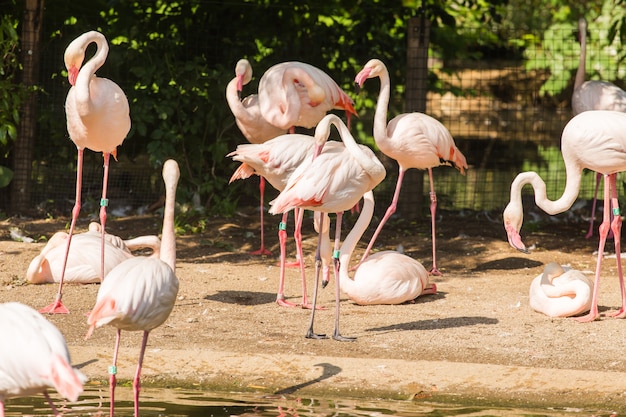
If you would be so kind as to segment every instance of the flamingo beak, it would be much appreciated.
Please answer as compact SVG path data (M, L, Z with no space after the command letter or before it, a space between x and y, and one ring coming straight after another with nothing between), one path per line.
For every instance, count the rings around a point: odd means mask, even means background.
M518 231L513 228L508 222L505 227L509 244L515 249L523 253L528 254L530 253L526 248L522 241Z
M239 100L241 100L242 96L243 84L243 80L244 76L242 73L241 75L237 75L237 92Z
M72 64L68 70L68 79L71 85L74 86L76 83L77 78L79 71L79 70L76 66Z

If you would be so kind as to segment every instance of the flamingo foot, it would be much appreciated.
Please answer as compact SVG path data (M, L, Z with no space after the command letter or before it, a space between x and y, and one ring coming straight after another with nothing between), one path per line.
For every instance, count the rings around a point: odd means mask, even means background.
M437 288L436 284L432 283L428 285L428 286L424 288L421 294L422 295L436 294L437 292Z
M327 334L318 334L314 333L312 328L309 328L305 337L309 339L326 339L329 338L325 335Z
M249 252L250 255L264 255L271 256L272 254L270 251L265 248L266 247L261 246L261 248L257 250Z
M430 275L437 276L443 276L443 273L437 269L437 267L433 265L433 266L429 272Z
M589 239L589 238L593 237L593 231L594 230L590 229L585 236L585 239Z
M285 267L290 268L300 268L303 266L303 262L301 260L297 259L295 261L291 262L287 262L285 263Z
M586 323L591 322L596 320L600 317L598 313L594 313L590 312L589 313L583 316L578 317L574 317L573 319L581 323Z
M61 297L57 295L57 296L54 302L47 306L39 310L40 313L59 314L69 314L69 310L65 307L61 300Z
M345 342L353 342L357 340L357 338L355 337L341 336L343 335L339 334L338 330L335 330L335 331L332 337L335 340Z
M615 318L622 318L626 317L626 311L623 307L619 310L614 312L610 312L605 315Z
M313 307L313 305L311 303L307 302L301 304L302 309L312 309ZM327 308L323 306L315 306L315 309L318 310L326 310Z
M276 302L279 306L293 308L298 306L298 304L286 301L284 298L284 296L277 296Z

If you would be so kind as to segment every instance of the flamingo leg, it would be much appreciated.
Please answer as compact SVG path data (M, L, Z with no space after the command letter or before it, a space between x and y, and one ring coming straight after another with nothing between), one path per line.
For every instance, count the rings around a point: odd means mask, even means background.
M610 200L610 177L616 175L614 174L604 176L604 197L603 220L599 227L599 240L598 255L592 297L592 302L589 313L583 316L578 317L574 317L574 319L580 322L590 322L599 318L598 307L598 301L599 283L604 250L606 241L610 227L610 204L608 203Z
M288 216L288 212L283 214L281 222L279 224L279 230L278 234L280 250L280 261L279 284L276 301L278 305L285 307L294 307L297 305L295 303L287 302L284 295L285 275L286 259L286 241L287 237L286 228L286 223Z
M384 225L391 215L395 213L397 206L398 201L402 183L405 171L400 167L397 182L391 205L388 208L383 218L380 222L369 243L361 259L357 265L352 269L357 269L366 259Z
M116 380L117 366L117 362L119 347L121 336L121 329L117 329L115 346L114 347L113 363L109 368L110 402L110 417L114 417L115 394Z
M44 396L49 405L50 406L55 417L59 417L63 415L60 413L54 404L47 391L48 390L44 390L43 393ZM4 414L0 408L0 415L4 417Z
M433 179L432 168L429 168L428 171L429 175L430 189L430 198L431 202L430 206L431 220L432 248L432 266L429 272L432 276L433 275L441 276L443 274L437 269L436 262L436 231L435 227L436 221L436 213L437 201L436 194L434 188L434 183Z
M294 238L296 245L297 250L296 253L296 260L292 262L286 262L286 267L291 268L304 268L304 261L302 255L302 250L298 251L298 246L301 250L302 246L302 232L301 234L302 219L299 223L295 220L294 225ZM294 211L294 219L298 219L297 218L299 211L303 211L303 209L297 208Z
M315 260L315 284L314 288L313 301L311 309L311 313L309 327L305 336L306 338L315 339L323 339L327 338L326 334L316 334L313 329L314 319L316 309L317 297L319 285L320 272L322 264L320 250L322 242L322 237L323 223L324 219L322 215L319 224L319 229L320 231L318 239L318 243L316 251Z
M138 363L135 375L133 382L134 404L134 416L139 417L139 396L141 384L140 383L140 376L149 334L149 331L144 331L143 336Z
M588 231L585 237L587 239L588 239L593 236L593 231L597 201L597 197L599 185L602 175L601 173L596 173L596 182L592 206L590 222Z
M265 181L264 177L260 176L259 188L260 196L260 238L261 240L260 249L250 252L251 255L271 255L271 252L265 248L264 241L264 197L265 185L266 181Z
M616 182L616 175L611 175L611 187L612 193L611 200L612 212L613 218L611 222L611 230L613 234L614 244L616 256L617 269L622 303L620 310L608 314L606 315L618 318L622 318L626 317L626 290L624 285L623 272L621 260L621 227L622 223L617 195Z
M104 256L105 250L104 251L105 243L105 227L107 215L106 212L106 208L108 205L107 193L109 169L110 153L103 153L104 162L103 185L102 192L102 196L100 204L100 212L99 214L101 226L101 281L105 278Z
M339 272L340 264L340 244L341 226L343 214L340 212L335 215L337 216L335 230L335 241L333 255L334 272L335 282L335 326L332 338L338 341L355 341L356 337L341 336L339 329L340 305L340 276Z
M303 260L302 235L301 230L303 221L304 213L304 209L297 208L295 209L296 217L296 224L294 234L294 238L296 243L296 247L297 255L298 259ZM302 300L301 307L305 309L309 309L313 307L312 306L307 297L307 290L305 269L304 262L300 262L301 283L302 287ZM318 309L324 309L324 307L319 306Z
M62 296L62 290L72 237L73 235L77 219L80 212L81 206L82 174L84 149L78 148L77 159L77 172L76 187L75 204L72 211L72 219L68 236L62 271L57 294L53 303L39 310L40 313L61 314L68 314L69 310L64 305L61 300Z

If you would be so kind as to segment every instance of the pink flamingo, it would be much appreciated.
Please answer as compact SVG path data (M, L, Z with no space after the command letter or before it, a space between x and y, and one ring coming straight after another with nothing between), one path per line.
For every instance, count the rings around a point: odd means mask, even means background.
M226 155L241 163L231 177L230 182L239 179L246 179L255 174L265 178L278 191L284 190L292 173L306 160L312 158L315 150L315 138L307 135L294 133L279 136L266 142L258 144L246 144L238 145L237 149ZM279 234L280 252L280 264L279 287L276 300L277 304L287 307L294 307L298 305L285 300L284 289L286 260L286 235L285 228L288 212L284 212ZM296 224L294 235L296 243L297 259L303 259L301 227L303 216L303 210L297 210ZM302 301L300 305L304 308L312 308L307 298L304 264L299 262L302 281ZM339 142L330 142L326 146L344 146Z
M315 131L316 146L315 157L301 164L291 175L285 188L271 204L270 214L283 213L297 207L327 213L336 213L335 240L334 248L336 288L335 329L333 338L337 340L353 340L353 338L342 336L339 331L339 303L340 291L338 269L338 258L342 213L354 207L365 193L371 190L383 180L386 173L383 165L368 147L357 144L344 123L335 114L329 114L320 121ZM316 261L316 282L310 323L306 338L325 338L324 334L314 334L313 326L318 287L320 262ZM329 137L331 124L336 126L345 147L324 147ZM322 217L319 224L320 238L316 259L320 259L321 233L324 229Z
M295 62L284 62L273 66L265 72L259 82L258 93L258 98L261 114L272 125L286 129L291 129L295 126L314 128L329 111L334 109L345 110L349 127L351 114L357 114L353 106L353 99L345 93L330 76L320 69L307 63Z
M30 307L17 302L0 304L0 332L3 336L4 342L0 344L0 355L3 359L0 363L0 417L5 416L4 403L5 399L14 397L29 396L42 392L56 416L61 416L52 402L47 392L47 388L52 387L57 390L60 395L75 402L83 391L83 384L87 379L81 372L72 367L69 352L64 337L56 327L39 313Z
M535 191L535 203L549 215L561 213L569 209L578 196L583 169L589 169L604 174L604 204L603 221L598 229L600 236L591 307L587 315L575 319L581 322L593 321L598 318L598 291L602 260L602 255L609 229L613 231L618 275L622 300L621 310L609 315L621 318L626 316L626 292L624 288L622 267L620 254L621 220L616 187L616 173L626 170L626 113L614 111L597 110L581 113L571 119L564 128L561 140L561 148L566 168L567 181L563 195L554 201L548 199L545 182L534 172L524 172L517 175L511 186L511 199L503 213L504 225L510 245L523 252L528 253L519 235L523 220L523 210L521 192L524 185L530 184ZM614 213L614 219L610 220L610 213Z
M242 88L251 81L253 72L249 61L245 59L240 59L235 66L235 78L228 83L226 90L226 97L230 108L235 118L236 123L243 135L250 143L255 144L263 143L280 135L287 133L287 129L283 129L275 126L266 121L261 115L258 100L258 95L254 94L248 96L241 101ZM263 176L260 176L259 184L260 198L260 215L261 233L260 231L261 245L259 249L250 253L254 255L271 255L271 252L265 248L264 241L264 200L265 180Z
M372 191L368 191L363 197L364 201L359 218L341 246L340 251L340 278L341 290L354 302L361 305L386 304L400 304L406 302L411 302L421 295L426 294L434 294L438 291L435 283L429 283L429 273L420 262L396 251L384 251L373 254L366 259L356 271L353 278L349 277L348 268L351 257L356 245L371 221L374 209L374 199Z
M586 71L586 44L587 22L585 18L581 17L578 22L580 49L579 65L576 73L573 93L572 98L572 108L574 116L584 111L595 110L612 110L626 112L626 91L609 82L595 80L585 81ZM602 174L598 173L597 174L589 228L585 238L590 238L593 234L593 230L598 190L600 181Z
M163 178L165 183L166 199L162 230L162 242L159 256L131 258L121 263L112 270L103 281L98 292L96 303L88 318L89 329L86 338L90 336L95 328L108 324L117 328L117 334L110 374L110 416L114 417L114 394L116 383L116 370L118 349L122 330L135 331L142 331L143 335L138 364L133 383L135 417L139 416L140 375L149 332L164 323L169 316L174 306L179 286L179 282L175 275L176 267L176 241L174 220L175 210L175 197L177 182L180 175L178 165L174 160L167 160L163 167Z
M441 275L436 264L435 217L437 203L433 180L432 168L444 165L451 165L459 170L463 174L467 166L466 159L456 146L454 141L448 130L439 122L435 119L422 113L406 113L396 116L387 124L387 111L390 94L390 81L388 71L384 63L377 59L371 59L356 76L355 81L357 88L361 88L366 79L380 77L380 91L375 113L373 133L376 144L385 155L396 160L399 166L399 172L395 191L392 202L378 226L362 258L361 263L366 259L379 233L390 216L395 212L403 178L405 171L411 168L424 169L428 170L430 185L432 244L432 253L433 261L430 273L434 275Z
M564 268L558 264L554 262L547 264L543 272L533 279L530 286L529 293L529 303L531 308L550 317L566 317L573 316L588 311L591 306L593 288L593 284L582 272L568 268Z
M104 157L104 169L100 216L102 230L101 277L104 278L104 248L107 198L106 197L110 155L116 156L116 148L122 143L130 129L129 105L125 95L119 86L109 79L97 77L95 73L104 63L108 54L108 45L104 36L95 30L83 34L70 43L65 52L64 58L71 87L68 93L65 104L68 133L78 149L77 164L76 199L72 213L72 217L65 256L64 266L69 255L72 237L81 205L83 153L85 148L98 152L102 152ZM50 313L69 313L61 301L64 271L59 283L59 288L54 302L40 311ZM95 55L82 66L87 46L96 42L97 48Z
M73 235L74 244L70 250L65 268L64 282L79 283L95 283L101 281L101 261L100 257L102 248L101 241L101 225L92 221L87 232ZM64 267L63 260L69 234L64 232L57 232L50 239L40 253L30 263L26 273L27 281L36 284L60 282ZM141 236L133 239L125 240L117 236L106 233L104 246L105 254L105 276L118 264L132 257L132 251L148 248L157 253L160 249L160 239L156 236Z

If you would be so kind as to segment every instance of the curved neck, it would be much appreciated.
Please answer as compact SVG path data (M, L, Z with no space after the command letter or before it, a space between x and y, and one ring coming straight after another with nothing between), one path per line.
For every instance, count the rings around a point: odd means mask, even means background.
M103 65L107 58L109 49L108 44L103 35L89 37L83 47L85 48L92 42L96 43L97 49L93 57L86 62L81 68L78 74L76 81L77 101L83 104L91 105L90 91L89 89L91 80L97 70Z
M567 180L564 192L559 199L552 201L547 197L546 184L537 173L532 171L520 173L514 180L511 186L511 203L522 206L521 192L524 185L529 184L533 187L535 194L535 201L537 205L548 214L553 215L561 213L569 209L575 201L578 195L579 191L582 174L582 169L573 169L566 165Z
M390 98L390 78L386 66L379 76L380 82L380 90L375 112L373 128L373 132L374 138L378 146L381 147L380 143L384 143L390 139L387 136L387 120L388 106Z
M176 271L176 246L175 223L175 201L177 184L180 174L178 164L173 160L167 160L163 167L163 177L165 184L165 192L166 196L162 231L160 257L161 260L169 265L174 272Z
M579 59L579 65L576 73L574 87L575 91L577 89L584 83L586 74L586 23L582 24L580 21L579 26L580 52Z
M353 252L358 242L367 228L371 220L374 209L374 199L372 190L363 195L364 203L357 221L345 239L340 248L340 274L339 281L342 291L349 293L351 288L356 284L348 274L350 260Z

